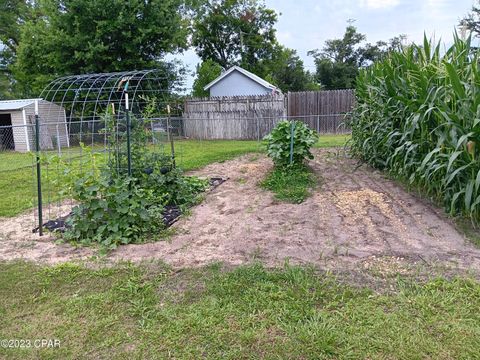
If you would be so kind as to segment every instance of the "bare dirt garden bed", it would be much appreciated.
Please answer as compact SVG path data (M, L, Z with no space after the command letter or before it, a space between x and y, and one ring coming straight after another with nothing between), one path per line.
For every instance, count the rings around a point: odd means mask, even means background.
M400 273L409 271L412 265L419 264L430 267L436 266L461 271L480 273L480 250L471 245L440 209L404 190L401 186L365 165L357 168L357 162L336 149L315 150L315 159L309 163L319 177L321 184L303 204L290 204L277 201L271 193L260 188L258 184L271 168L271 161L262 155L246 155L233 160L209 165L192 174L209 177L229 177L228 181L207 194L204 201L174 225L175 233L169 240L136 245L125 245L106 256L107 261L130 260L136 262L158 258L175 267L194 267L216 262L237 265L259 260L269 266L280 266L287 260L294 264L313 264L323 269L343 270L360 269ZM76 248L67 244L55 244L52 235L40 238L23 225L31 219L31 214L27 213L19 217L0 220L0 260L24 259L53 263L89 258L97 253L91 248Z

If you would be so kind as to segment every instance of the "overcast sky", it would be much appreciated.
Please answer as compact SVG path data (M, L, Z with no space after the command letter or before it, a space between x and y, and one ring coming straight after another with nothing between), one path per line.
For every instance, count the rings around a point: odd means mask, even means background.
M381 40L387 40L399 34L406 34L408 41L418 42L422 41L424 32L430 37L450 43L454 29L462 17L469 12L475 0L265 0L267 7L274 9L281 14L276 27L277 31L277 37L280 43L290 48L295 49L303 60L307 69L313 71L313 58L306 56L309 50L322 47L325 40L342 36L349 19L355 19L355 25L359 31L367 36L367 41L374 42ZM193 71L199 60L191 50L177 58L183 60ZM187 81L187 87L191 87L193 77Z

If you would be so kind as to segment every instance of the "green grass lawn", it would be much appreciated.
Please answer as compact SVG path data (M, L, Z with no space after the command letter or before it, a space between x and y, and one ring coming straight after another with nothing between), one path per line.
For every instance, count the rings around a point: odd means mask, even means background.
M197 269L174 270L161 263L136 265L124 263L105 267L96 263L89 267L68 263L56 266L44 266L22 262L0 262L0 340L25 340L14 344L33 345L33 348L7 348L0 341L0 359L303 359L475 359L480 352L480 282L462 277L449 280L437 278L421 284L412 278L390 275L386 279L373 272L365 276L345 276L342 282L330 275L316 272L312 269L288 266L281 269L266 269L259 264L227 269L218 264ZM185 141L176 142L179 165L188 170L226 160L245 153L261 151L258 142L240 141ZM13 215L31 206L26 202L35 184L24 180L32 176L32 169L28 167L15 171L0 171L0 210ZM342 146L346 137L321 137L319 146ZM35 339L59 340L59 348L35 348ZM368 278L377 285L375 291L366 286L356 288L346 283ZM294 178L287 184L297 183Z
M403 279L393 280L395 291L377 293L367 288L356 288L340 283L331 276L317 274L311 270L294 267L268 271L258 264L225 271L219 265L195 270L172 271L163 265L153 264L146 266L122 265L94 270L71 264L44 268L28 263L2 263L0 275L0 339L58 339L61 347L54 349L0 349L0 359L234 359L475 359L480 352L480 284L472 280L458 279L450 281L439 279L422 284Z
M26 154L11 152L0 153L0 217L14 216L34 206L36 199L36 182L34 168L34 160L32 154ZM214 162L225 161L246 153L263 151L262 145L256 141L213 140L209 141L189 140L177 140L175 144L177 164L185 170L190 170L199 168ZM54 201L57 197L58 190L53 184L57 176L54 169L42 166L44 180L45 198ZM343 146L349 136L343 135L321 135L317 147L324 147ZM64 152L63 157L67 159L73 159L74 166L78 166L82 162L78 159L80 152L80 148L72 148ZM166 143L164 151L169 152L170 147Z

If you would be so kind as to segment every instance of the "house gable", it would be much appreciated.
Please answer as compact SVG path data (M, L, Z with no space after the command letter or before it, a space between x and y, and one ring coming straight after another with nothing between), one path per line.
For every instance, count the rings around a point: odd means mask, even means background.
M210 96L239 96L262 95L268 95L279 91L275 86L262 79L254 74L247 71L239 67L235 66L225 72L205 87L204 90L210 90Z
M233 72L214 85L210 89L210 96L232 96L255 95L264 95L272 93L272 90L265 87L242 74L238 72Z

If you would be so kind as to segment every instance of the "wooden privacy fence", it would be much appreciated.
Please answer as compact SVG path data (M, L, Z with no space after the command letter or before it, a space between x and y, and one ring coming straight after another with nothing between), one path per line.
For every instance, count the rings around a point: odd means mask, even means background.
M296 92L283 95L221 97L207 98L192 98L185 101L183 117L183 130L186 137L197 139L240 139L259 140L269 133L278 122L284 119L292 119L301 120L320 133L346 133L350 130L344 126L345 115L351 110L354 103L354 90L334 90L330 91Z
M297 118L308 124L311 128L316 130L320 133L346 133L351 131L344 124L346 115L351 111L355 101L354 90L347 89L345 90L315 91L299 92L291 92L287 94L287 113L289 118Z
M285 97L282 95L266 96L246 96L202 98L198 98L188 99L185 103L185 110L183 115L184 123L184 136L197 139L237 139L258 140L270 132L277 122L286 117L286 112Z

